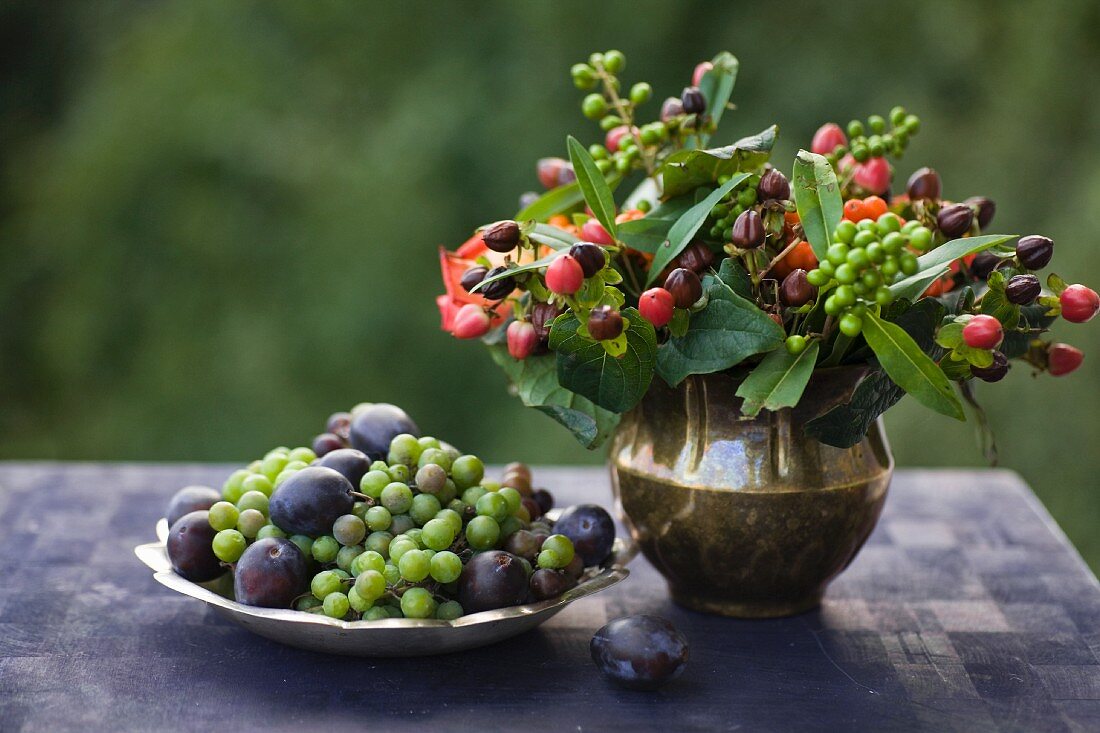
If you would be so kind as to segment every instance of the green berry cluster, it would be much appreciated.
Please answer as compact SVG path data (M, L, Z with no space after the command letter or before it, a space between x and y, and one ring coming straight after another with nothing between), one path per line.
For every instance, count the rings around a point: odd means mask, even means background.
M742 183L736 187L723 199L713 207L704 225L712 238L721 241L729 241L732 237L732 227L737 218L746 210L756 205L758 201L758 187L761 175L753 174ZM730 176L724 175L719 177L717 181L719 185L723 185L729 181Z
M866 219L857 223L847 220L841 221L835 229L832 244L818 267L807 274L808 282L818 288L832 288L823 305L826 315L840 317L839 330L852 338L862 332L862 318L868 306L887 306L895 299L888 286L917 272L919 267L915 252L924 252L932 247L932 231L915 220L902 225L898 215L887 212L876 220Z
M848 146L840 146L828 157L834 165L845 154L850 152L857 162L863 163L873 157L880 157L890 155L896 158L902 157L912 136L918 134L920 127L920 120L916 115L908 114L904 107L896 106L890 111L889 120L879 115L870 115L865 122L857 119L850 121L847 126Z

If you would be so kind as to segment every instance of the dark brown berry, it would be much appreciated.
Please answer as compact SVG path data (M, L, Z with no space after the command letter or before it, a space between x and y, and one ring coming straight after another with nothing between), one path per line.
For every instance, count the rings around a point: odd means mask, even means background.
M791 191L789 182L783 173L776 169L770 169L761 178L757 190L761 200L779 200L784 201L790 199Z
M988 367L982 368L971 365L970 370L972 375L987 382L996 382L1004 378L1009 369L1009 365L1007 357L1001 351L993 351L993 363Z
M623 320L621 314L608 305L604 305L591 310L587 324L588 331L592 338L600 341L614 339L621 335L623 330Z
M959 238L969 231L974 219L974 210L966 204L951 204L940 209L937 215L937 227L948 238Z
M1050 238L1040 235L1030 235L1019 240L1016 247L1016 256L1022 266L1031 270L1039 270L1045 267L1052 259L1054 243Z
M548 338L551 326L553 322L562 312L560 308L555 304L540 302L534 305L531 311L530 320L541 342L545 342Z
M1042 288L1040 281L1034 274L1021 274L1011 277L1005 287L1006 299L1011 303L1018 305L1025 305L1031 303L1040 295Z
M965 203L975 209L979 228L984 232L993 219L996 209L995 203L992 199L982 196L976 196L965 199Z
M941 195L941 179L936 171L928 167L923 167L914 172L907 181L907 193L910 200L927 199L938 200Z
M684 112L688 114L702 114L706 109L706 101L705 97L698 87L691 86L684 89L681 96L681 102Z
M1002 258L990 252L980 252L974 259L969 267L969 271L972 276L981 280L986 280L989 276L998 266L1002 262Z
M515 221L505 220L496 223L485 229L482 234L482 238L488 248L494 251L503 253L510 252L518 246L521 238L519 225Z
M570 247L569 254L574 257L581 266L585 278L591 277L604 268L607 260L605 250L598 245L590 242L578 242Z
M462 276L460 283L462 288L468 292L470 291L484 280L488 271L486 267L476 266L467 270Z
M691 270L684 268L677 268L670 273L664 284L664 288L673 296L675 306L681 308L688 308L700 299L702 295L702 287L699 277Z
M685 268L697 273L702 273L714 263L715 256L712 250L704 244L700 242L695 242L688 246L677 258L675 262L677 267Z
M732 244L741 249L751 249L759 247L764 244L766 233L760 215L753 209L748 209L740 214L735 221L732 230Z
M684 109L680 99L673 97L669 97L662 105L660 113L660 120L665 123L676 117L684 114Z
M514 278L510 276L501 278L490 283L482 287L478 292L489 300L500 300L508 296L515 288L516 284ZM497 275L507 271L508 267L500 266L486 272L486 279Z
M790 307L798 307L805 304L816 296L816 288L807 281L807 272L802 269L795 269L784 278L780 288L780 297L783 303Z

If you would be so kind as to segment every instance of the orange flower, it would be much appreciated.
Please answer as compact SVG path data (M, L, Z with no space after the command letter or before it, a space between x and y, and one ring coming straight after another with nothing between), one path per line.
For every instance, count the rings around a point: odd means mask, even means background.
M461 286L462 275L469 269L477 265L476 259L483 256L495 267L504 263L504 255L493 251L487 247L479 234L475 234L452 253L441 246L439 250L442 277L446 293L437 297L436 301L441 314L441 329L449 333L453 333L455 316L462 306L470 303L487 308L495 326L506 316L510 305L504 300L497 303L488 300L477 293L468 293Z

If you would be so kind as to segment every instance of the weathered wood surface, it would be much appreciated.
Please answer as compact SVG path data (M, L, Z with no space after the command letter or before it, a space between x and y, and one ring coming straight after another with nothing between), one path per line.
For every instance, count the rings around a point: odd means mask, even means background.
M134 545L153 540L153 526L174 488L191 483L219 484L229 468L209 465L61 464L5 463L0 472L0 730L345 730L707 730L959 730L1100 730L1100 585L1026 486L1013 473L988 471L902 471L896 476L881 524L854 564L836 581L819 611L776 621L736 621L688 612L669 603L661 577L639 557L626 583L578 603L535 632L480 650L438 658L383 660L331 657L279 646L218 618L201 603L162 588L132 554ZM682 679L655 694L623 691L605 684L587 655L590 635L608 619L644 611L671 618L692 642L692 659ZM610 504L608 480L603 469L537 469L536 480L554 490L560 506L584 500Z

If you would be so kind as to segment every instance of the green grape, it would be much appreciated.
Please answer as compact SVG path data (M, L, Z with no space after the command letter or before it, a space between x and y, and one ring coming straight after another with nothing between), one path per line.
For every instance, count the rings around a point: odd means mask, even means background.
M394 481L389 484L382 490L380 498L381 503L393 514L402 514L407 512L411 507L413 500L413 494L409 486L404 483Z
M360 545L343 546L338 552L336 560L337 565L341 570L350 571L351 565L355 558L364 552L364 547Z
M519 509L522 504L522 496L519 491L511 487L503 487L496 493L505 499L508 505L510 514L515 514Z
M432 448L441 449L441 443L437 438L430 436L425 436L418 439L418 442L422 449Z
M392 586L400 582L401 579L400 572L396 565L388 562L383 571L383 575L386 581L387 585Z
M343 587L342 579L339 574L331 570L326 570L318 573L311 579L310 589L315 598L322 600L330 594L341 591Z
M243 492L242 497L248 493L254 491L262 494L266 497L269 497L273 491L273 481L263 474L252 474L243 480L242 485Z
M573 543L567 536L559 534L552 534L543 542L542 549L554 552L563 562L562 568L572 562L575 553Z
M336 574L339 577L346 580L351 578L351 574L342 569L332 569L332 572Z
M387 472L392 482L396 482L408 484L410 482L412 474L409 467L402 464L391 465L387 470Z
M441 466L444 470L450 473L452 467L453 461L452 457L445 450L430 448L424 450L419 457L417 464L418 468L420 468L431 463Z
M461 560L458 555L452 552L444 550L436 553L430 560L430 573L432 578L436 581L442 583L449 583L457 581L462 572L463 566Z
M457 514L461 520L465 513L469 507L464 501L456 498L447 503L447 509Z
M299 611L305 611L322 606L322 602L311 595L309 596L303 596L297 599L295 603L295 609Z
M367 530L366 526L362 519L352 514L347 514L336 519L333 525L332 535L344 546L349 546L356 545L363 541Z
M356 579L354 587L356 591L363 599L372 603L384 594L387 586L385 577L381 572L371 569L363 572Z
M370 465L368 471L375 471L388 472L389 465L385 461L379 460L374 460Z
M333 537L325 535L315 539L312 544L311 551L313 558L320 563L330 563L336 560L340 547L339 543Z
M261 464L261 473L271 481L274 481L275 477L285 468L289 461L286 454L277 454L264 458Z
M235 505L227 501L219 501L212 505L208 511L208 520L212 528L219 531L236 527L239 511Z
M310 447L297 447L290 451L287 458L292 462L300 462L307 465L317 458L315 453Z
M222 486L222 496L228 502L235 503L243 493L242 483L245 478L250 475L250 472L244 469L239 469L231 473Z
M497 492L490 492L481 497L476 504L476 510L478 515L491 517L499 523L511 514L507 500Z
M457 601L451 600L440 603L435 613L435 618L441 620L454 620L462 616L464 613L462 606Z
M388 531L395 536L405 533L411 529L415 528L415 523L408 514L397 514L392 516L391 525Z
M435 517L437 519L445 520L451 527L455 536L462 531L463 525L462 515L450 508L446 508L441 510ZM425 532L427 529L427 525L425 525Z
M366 513L371 506L364 501L354 501L351 514L365 521Z
M430 592L423 588L415 587L406 590L402 595L400 609L406 618L429 618L433 616L437 608L437 604Z
M277 475L273 483L273 487L277 488L290 477L296 473L297 469L286 468Z
M404 533L406 537L410 539L417 544L418 548L424 548L421 541L422 535L422 530L418 527L414 527L409 529Z
M568 564L563 562L558 554L552 550L544 549L538 553L536 561L539 568L554 569L559 569L563 568Z
M237 528L247 539L255 539L260 529L268 522L263 513L255 509L247 509L239 513Z
M388 529L392 523L392 516L387 508L380 506L374 506L367 509L363 517L368 528L373 531L380 531Z
M515 515L506 517L504 521L500 523L501 539L507 539L510 535L523 528L523 522Z
M373 606L366 611L363 616L363 620L370 621L376 621L390 618L391 616L385 607Z
M395 436L391 441L387 458L387 463L391 465L399 464L408 467L416 465L423 449L416 437L406 433Z
M475 506L480 498L489 492L484 486L475 486L467 489L461 494L461 499L467 506Z
M236 504L238 510L243 511L250 509L254 509L266 515L268 511L269 500L267 495L259 491L251 490L245 492L241 497Z
M289 452L289 447L283 446L279 446L272 449L265 454L263 458L266 459L273 456L287 456Z
M336 592L325 597L323 605L325 615L332 618L340 619L347 615L350 608L350 602L347 596L341 592Z
M226 529L217 532L212 541L212 549L215 556L223 562L230 563L236 562L244 552L247 542L243 534L235 529Z
M398 567L401 574L402 578L410 582L419 582L425 579L429 575L430 569L430 562L423 550L415 549L403 553L398 561Z
M453 500L457 496L458 492L457 487L452 479L448 478L444 483L442 490L436 495L442 504L446 504Z
M453 543L456 533L453 528L453 524L446 519L440 518L433 518L424 525L421 537L421 541L430 549L438 551L444 550Z
M464 490L480 483L484 477L484 465L480 459L472 455L462 455L453 462L450 470L451 476L457 488Z
M289 537L289 540L295 544L307 559L312 557L312 549L313 539L305 535L296 534Z
M278 538L286 538L287 534L278 527L272 524L267 524L260 528L255 539Z
M466 537L469 544L474 550L487 550L495 547L500 537L500 528L498 523L490 516L479 515L470 520L466 528Z
M402 535L394 538L389 545L389 557L393 562L397 563L403 555L410 551L419 550L417 543L406 536Z
M393 538L393 534L387 531L376 531L368 535L364 543L365 548L369 551L376 552L384 557L388 556L390 544Z
M348 590L347 595L348 600L351 607L355 612L362 614L371 608L373 603L362 598L354 586Z
M358 555L352 563L351 570L353 575L357 576L367 570L373 570L379 573L383 572L386 564L383 555L374 550L365 550L362 554Z
M437 497L430 494L419 494L414 497L408 512L417 525L422 526L434 517L442 508L440 501Z

